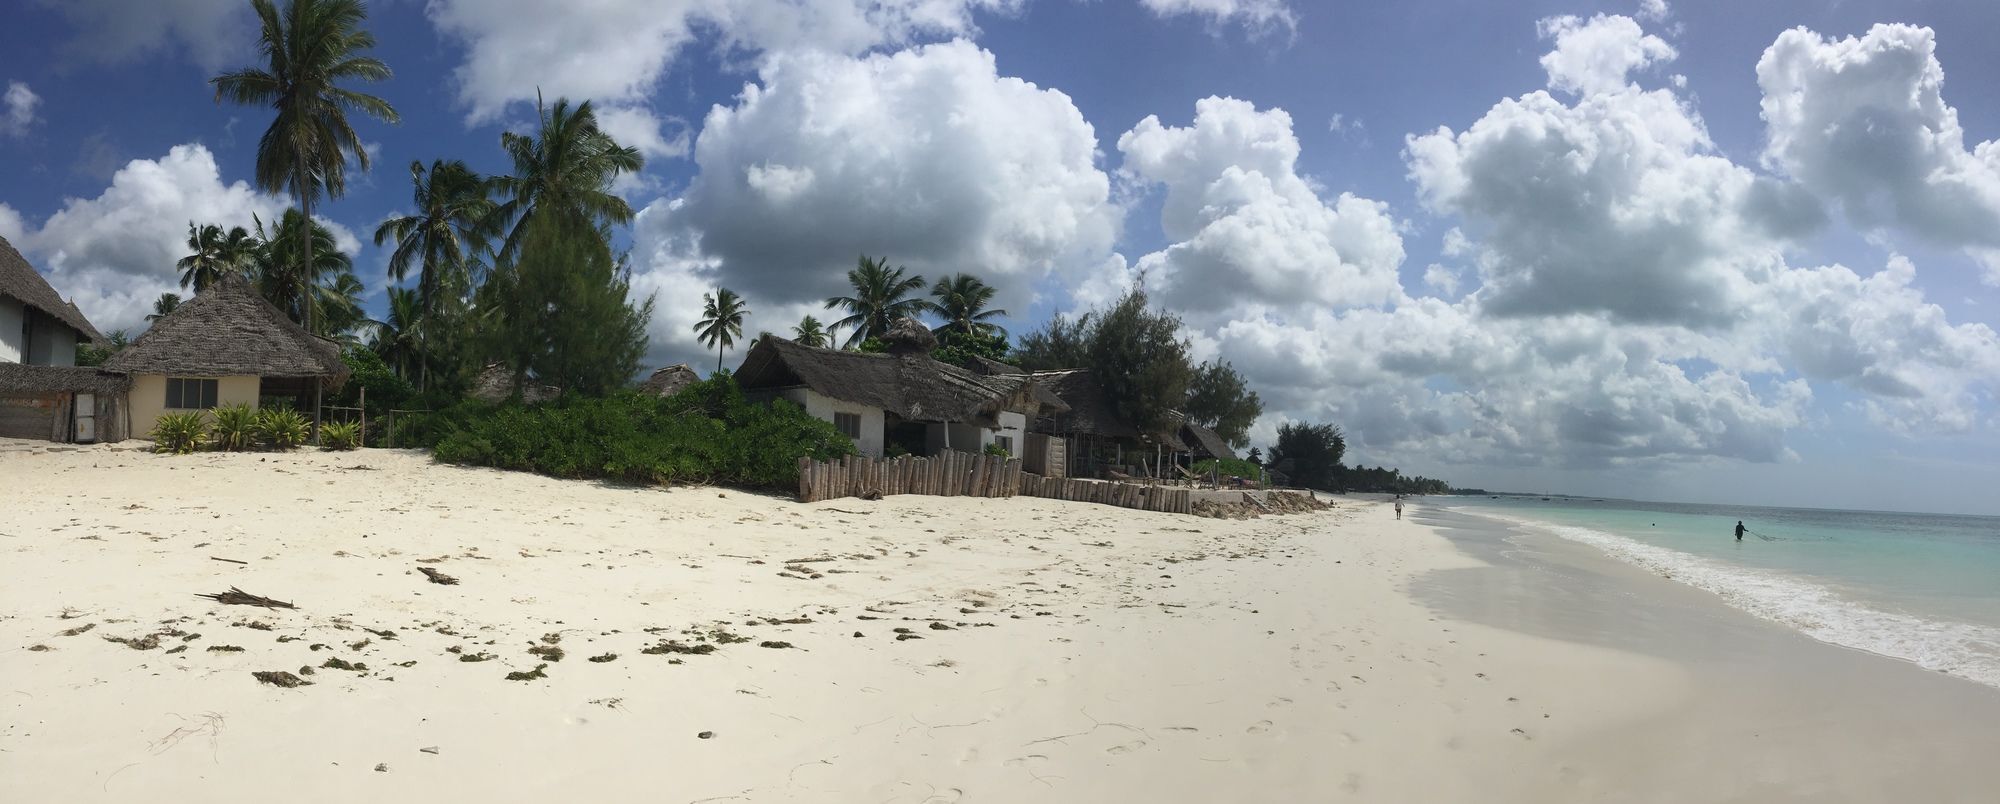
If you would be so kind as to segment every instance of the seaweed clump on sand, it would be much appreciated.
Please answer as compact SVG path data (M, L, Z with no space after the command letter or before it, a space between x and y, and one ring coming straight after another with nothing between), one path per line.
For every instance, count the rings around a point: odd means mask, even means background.
M310 683L287 671L256 671L251 673L259 682L283 688L296 688Z

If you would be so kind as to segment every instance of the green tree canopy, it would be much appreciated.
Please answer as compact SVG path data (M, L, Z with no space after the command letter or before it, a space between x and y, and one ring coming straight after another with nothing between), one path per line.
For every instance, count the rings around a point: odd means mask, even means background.
M846 274L854 295L829 297L824 304L825 308L843 310L847 316L833 323L832 327L850 330L845 346L851 348L887 332L896 320L906 317L917 317L933 309L931 302L911 296L924 288L924 278L920 275L906 275L904 267L889 268L885 259L872 259L864 255L859 258L858 266Z
M948 331L969 335L983 335L998 334L1004 338L1006 331L990 320L1007 314L1006 310L988 308L998 291L972 275L959 273L938 280L931 288L932 308L944 321L935 331L941 336Z
M1180 336L1181 320L1170 312L1152 309L1144 291L1135 287L1095 320L1086 354L1086 366L1116 411L1143 432L1162 433L1176 428L1172 413L1183 405L1194 372L1188 357L1189 343Z
M1233 447L1242 448L1248 444L1248 429L1262 413L1262 402L1255 392L1249 390L1243 378L1229 363L1216 361L1202 364L1196 369L1189 387L1187 399L1183 411L1191 421L1212 429Z
M354 110L392 124L400 119L388 101L343 86L343 82L387 80L393 73L381 60L359 54L375 46L373 35L360 28L366 13L360 0L287 0L282 12L269 0L250 0L260 23L259 48L265 65L261 68L244 68L211 78L217 101L272 108L275 114L258 145L255 173L257 186L269 192L289 191L304 212L297 224L304 226L322 192L332 199L344 195L347 160L366 171L370 157L346 115ZM298 274L313 274L317 244L310 238L301 238L300 250L295 255ZM308 305L304 311L310 316L316 310Z
M249 231L239 226L226 231L216 224L197 224L190 221L187 245L191 253L179 260L176 265L181 270L180 286L199 294L228 275L245 273L254 265L260 243Z
M161 294L155 301L153 305L153 312L144 317L147 322L154 322L175 311L182 301L182 297L177 294L168 292Z
M1029 371L1042 371L1085 367L1088 363L1088 350L1096 330L1095 313L1085 313L1079 316L1055 315L1043 327L1020 337L1009 361Z
M806 315L801 320L793 329L793 340L801 345L817 348L825 348L830 340L830 336L821 323L814 316Z
M718 348L717 372L722 371L723 352L735 343L735 339L742 335L742 325L748 310L742 298L728 288L719 288L716 292L704 295L705 307L703 317L694 328L701 343Z
M1272 467L1290 476L1292 486L1335 491L1346 444L1340 428L1332 424L1314 424L1287 422L1278 426L1277 439L1270 453Z
M516 396L530 374L572 393L601 395L626 385L637 370L648 340L644 330L654 308L650 298L635 308L629 301L629 273L612 255L607 230L583 220L555 214L538 215L524 233L517 259L496 269L481 290L479 341L486 354L514 370Z
M512 162L514 174L493 179L494 188L504 200L495 210L496 222L512 222L498 256L503 261L513 260L533 220L547 213L597 226L630 223L635 214L626 201L608 190L618 174L638 172L645 162L636 148L622 146L601 130L592 104L587 100L571 108L568 98L559 98L552 107L538 106L540 128L533 136L506 132L501 135L502 146Z

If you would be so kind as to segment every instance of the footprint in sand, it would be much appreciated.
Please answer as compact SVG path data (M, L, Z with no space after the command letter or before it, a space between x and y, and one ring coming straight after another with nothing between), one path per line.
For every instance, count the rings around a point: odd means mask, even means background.
M1200 730L1196 727L1178 726L1170 726L1164 728L1168 731L1181 732L1197 732Z
M1026 756L1013 758L1005 761L1003 764L1010 767L1020 767L1026 765L1035 760L1048 761L1047 755L1037 754L1032 754Z
M1125 744L1115 745L1105 749L1105 753L1114 755L1125 754L1134 751L1147 745L1147 741L1142 740Z
M1263 720L1257 722L1246 728L1246 733L1253 734L1262 734L1268 732L1273 725L1272 721L1267 720Z

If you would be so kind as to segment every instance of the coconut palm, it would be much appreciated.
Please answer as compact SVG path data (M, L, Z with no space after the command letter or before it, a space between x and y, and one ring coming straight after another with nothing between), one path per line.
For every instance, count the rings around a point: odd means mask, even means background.
M718 347L718 373L722 367L723 352L734 343L736 338L742 336L742 324L748 310L740 296L726 288L719 288L714 294L704 294L705 309L703 318L694 328L701 343Z
M513 163L513 175L494 178L493 188L505 200L496 209L495 220L511 226L498 255L502 261L512 261L531 220L540 214L559 214L596 225L631 222L634 212L624 199L608 191L612 180L620 173L637 172L645 162L636 148L621 146L599 128L594 110L589 100L570 108L567 98L559 98L551 108L538 105L540 131L534 136L503 132L502 145Z
M182 272L180 284L183 289L190 288L198 294L220 281L224 276L243 272L249 265L257 247L256 241L244 227L233 227L226 232L220 226L213 224L198 225L190 221L187 243L191 253L179 260L176 265Z
M888 268L885 259L874 259L862 255L856 268L849 271L846 276L855 295L828 297L824 306L828 309L838 309L848 313L846 317L834 322L831 326L852 329L844 346L852 348L869 339L887 332L895 321L904 317L913 317L932 310L933 306L928 300L910 297L924 288L924 279L921 275L906 276L904 267Z
M987 308L998 291L975 277L961 273L937 281L930 290L934 300L933 309L945 322L935 330L939 335L950 330L967 335L1006 335L1005 330L988 320L1008 313L1004 310Z
M310 222L310 240L298 236L307 227L301 210L287 209L273 234L267 234L260 218L253 216L256 226L256 237L263 241L255 274L259 290L266 299L314 334L327 335L343 332L343 328L321 320L330 303L338 303L341 295L333 286L343 275L352 277L352 258L336 248L332 232L317 221ZM301 256L309 247L313 264L308 270L301 261Z
M420 272L414 296L414 315L404 321L409 333L416 338L417 349L430 352L429 333L471 286L473 264L488 238L496 204L489 199L489 183L459 160L439 160L426 169L420 161L410 163L415 213L385 220L373 234L377 246L392 241L396 244L389 263L389 274L401 282L414 263ZM417 362L419 388L427 387L430 359L426 356Z
M409 379L419 374L426 357L420 351L418 331L422 317L419 292L410 288L392 287L388 289L388 307L385 319L377 324L370 346L397 375Z
M260 22L259 48L266 63L264 68L247 67L211 78L218 101L270 107L276 114L259 142L254 180L266 192L290 192L303 212L298 226L303 230L321 193L332 199L344 195L346 163L350 157L361 171L369 167L369 156L346 114L354 110L392 124L400 119L389 102L339 85L347 81L380 81L391 77L392 72L382 61L358 54L374 46L374 36L360 28L366 13L360 0L287 0L282 11L269 0L250 0ZM301 237L297 273L313 273L315 237Z
M377 323L367 317L359 299L366 288L351 271L342 271L317 287L317 322L322 329L318 334L346 345L359 345L358 331L366 325Z
M830 342L830 335L816 318L810 315L805 315L801 320L798 325L793 328L794 341L801 345L816 348L823 348Z
M155 300L152 313L144 317L147 322L154 322L174 312L183 300L177 293L163 293Z

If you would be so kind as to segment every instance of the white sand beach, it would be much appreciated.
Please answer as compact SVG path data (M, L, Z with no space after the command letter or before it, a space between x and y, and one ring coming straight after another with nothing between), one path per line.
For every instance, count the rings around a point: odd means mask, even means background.
M625 487L434 464L417 452L154 455L132 449L6 442L0 449L0 801L254 801L1460 801L1874 800L1924 774L1901 748L1872 763L1860 734L1850 755L1811 760L1745 753L1716 779L1758 778L1764 786L1693 781L1680 793L1644 756L1612 750L1620 741L1707 758L1678 715L1694 710L1727 721L1690 662L1447 618L1409 593L1413 580L1482 565L1429 528L1372 501L1342 500L1329 512L1232 522L1044 500L900 497L807 504L727 489ZM2000 710L2000 697L1963 684L1923 698L1964 712L1956 752L1929 753L1957 775L1929 786L1927 800L1977 800L1978 717ZM223 604L195 596L234 588L296 604L294 611ZM311 684L287 689L259 682L255 671L286 671ZM1838 728L1839 712L1815 711L1816 722L1773 726ZM421 567L457 578L455 586L429 583Z

